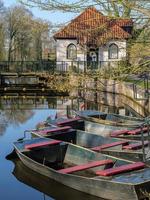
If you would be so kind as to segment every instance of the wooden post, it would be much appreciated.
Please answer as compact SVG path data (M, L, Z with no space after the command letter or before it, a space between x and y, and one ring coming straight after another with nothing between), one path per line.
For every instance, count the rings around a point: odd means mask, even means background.
M147 122L147 126L148 140L148 149L150 152L150 119L148 119Z
M67 105L66 110L66 114L69 119L71 115L70 107L71 106Z

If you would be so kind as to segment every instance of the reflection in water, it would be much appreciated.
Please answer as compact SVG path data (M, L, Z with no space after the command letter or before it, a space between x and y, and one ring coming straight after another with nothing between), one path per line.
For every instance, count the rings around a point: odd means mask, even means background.
M136 116L141 116L145 117L149 115L150 110L149 110L150 108L146 108L145 106L141 106L138 102L134 101L134 99L128 97L120 94L111 93L99 91L83 90L80 91L80 96L81 96L88 101L93 104L93 107L94 109L110 113L111 112L115 113L120 114L119 111L121 109L123 110L125 115L130 115L131 113ZM105 108L103 108L103 105L105 105ZM89 106L88 104L87 107Z
M26 167L20 160L16 159L15 159L11 161L13 161L15 165L13 172L12 172L15 177L21 182L22 182L27 185L34 188L39 191L43 193L43 200L45 199L44 194L53 198L53 199L62 200L102 200L102 199L80 192L65 186L57 182L39 174Z
M31 119L33 116L35 112L35 110L40 110L57 109L59 115L56 116L67 114L67 110L66 112L68 106L73 105L72 100L71 100L68 98L64 98L56 97L52 98L44 97L33 97L35 98L28 96L30 97L13 97L7 96L7 98L3 96L3 97L0 98L1 103L0 122L0 135L3 135L7 128L8 124L11 125L18 127L22 124ZM74 106L76 104L75 100L74 102ZM44 120L48 117L46 116L45 116ZM75 109L77 108L75 107L74 107Z
M0 135L4 135L3 134L5 131L7 127L7 122L8 124L7 119L5 115L5 112L0 112Z
M25 110L21 111L17 109L16 110L14 109L11 109L7 110L1 111L0 116L0 135L3 135L4 131L5 133L7 126L8 128L8 124L11 125L11 124L17 126L15 127L19 126L19 125L24 123L31 118L34 114L35 113L31 110Z
M64 110L65 110L65 114L68 113L68 108L77 110L86 109L94 110L98 110L103 112L114 113L118 114L134 116L138 116L138 114L132 109L125 105L119 95L110 94L102 93L98 96L96 101L92 101L91 95L90 102L88 96L86 100L79 97L78 98L68 97L57 97L39 96L30 93L30 94L24 96L18 95L20 94L12 95L12 94L8 96L4 95L0 97L0 104L1 108L0 117L1 122L0 125L0 135L1 135L5 132L7 125L8 124L12 124L16 126L18 126L31 118L34 114L33 109L45 109L54 109L61 110L63 111L59 111L60 115L64 114Z
M15 96L11 94L9 95L4 95L0 97L0 105L1 109L5 110L9 109L13 110L22 109L20 110L35 109L50 109L48 108L55 109L60 109L63 107L60 105L64 105L62 106L68 105L72 108L73 108L77 110L81 109L81 104L82 106L84 101L84 109L97 110L104 112L120 114L131 115L137 115L139 114L135 112L133 108L132 108L128 106L132 104L127 102L130 100L131 102L131 99L126 99L128 98L121 95L119 95L110 93L106 93L102 92L97 94L97 98L95 99L91 93L86 93L86 97L82 95L82 99L81 97L77 95L73 97L74 96L66 97L57 97L41 96L37 96L37 95L33 93L32 95L31 93L24 95L16 94Z

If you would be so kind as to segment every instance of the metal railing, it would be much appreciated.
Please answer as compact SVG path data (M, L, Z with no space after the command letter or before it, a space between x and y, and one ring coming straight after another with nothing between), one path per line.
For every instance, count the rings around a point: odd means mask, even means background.
M39 61L9 61L11 62L5 61L0 61L0 72L10 72L15 73L24 72L43 72L43 71L51 73L56 72L64 73L67 72L72 71L76 73L87 72L85 71L92 70L96 70L113 67L118 67L120 63L120 61L101 61L97 62L77 61L46 61L41 60Z
M139 100L149 99L150 97L150 73L146 73L148 74L143 74L133 85L134 99ZM140 92L139 88L136 86L141 83L143 86L143 87Z

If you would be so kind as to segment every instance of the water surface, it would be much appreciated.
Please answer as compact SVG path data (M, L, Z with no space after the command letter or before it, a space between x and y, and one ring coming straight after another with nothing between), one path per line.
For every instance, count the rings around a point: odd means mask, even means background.
M0 98L0 164L0 200L25 200L29 199L36 200L50 200L54 199L63 200L100 200L100 198L95 197L79 192L47 178L34 172L23 165L20 160L17 159L9 160L5 157L13 151L13 143L20 138L24 137L24 131L28 129L34 129L38 122L44 121L48 116L55 117L57 109L57 117L67 114L67 108L79 110L83 109L84 106L86 110L87 109L97 109L106 112L126 113L125 108L121 105L108 105L108 101L100 104L90 102L83 100L80 98L74 98L76 99L65 97L67 98L56 97L50 98L43 96L37 96L31 93L26 96L22 95L18 98L18 94L8 95L3 94ZM128 114L132 113L127 112Z
M6 104L3 103L1 107L0 118L0 170L1 168L0 177L0 199L3 200L28 200L26 199L33 200L50 200L54 199L63 200L75 200L79 199L84 200L96 200L100 199L72 189L65 186L41 175L24 166L19 159L15 159L9 160L5 157L13 151L13 143L20 138L24 137L24 131L28 129L34 129L37 123L45 120L47 116L51 115L52 118L55 117L57 107L58 109L58 115L66 114L66 106L69 104L70 100L62 99L53 99L46 104L42 98L36 102L36 106L30 102L30 104L25 105L21 99L19 104L22 108L18 108L15 99L10 101L10 99L5 99L7 100ZM54 107L56 109L50 109Z

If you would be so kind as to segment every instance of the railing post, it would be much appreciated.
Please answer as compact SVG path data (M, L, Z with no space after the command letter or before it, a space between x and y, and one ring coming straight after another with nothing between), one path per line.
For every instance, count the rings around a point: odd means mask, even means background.
M143 158L143 162L147 161L146 160L145 152L144 141L144 137L143 133L144 135L143 131L143 127L144 125L139 128L141 128L141 132L142 142L142 148Z
M79 61L77 61L77 72L79 75L79 69L80 65L79 67Z
M87 63L88 62L84 61L84 73L86 73Z
M71 61L71 71L73 71L73 61Z

